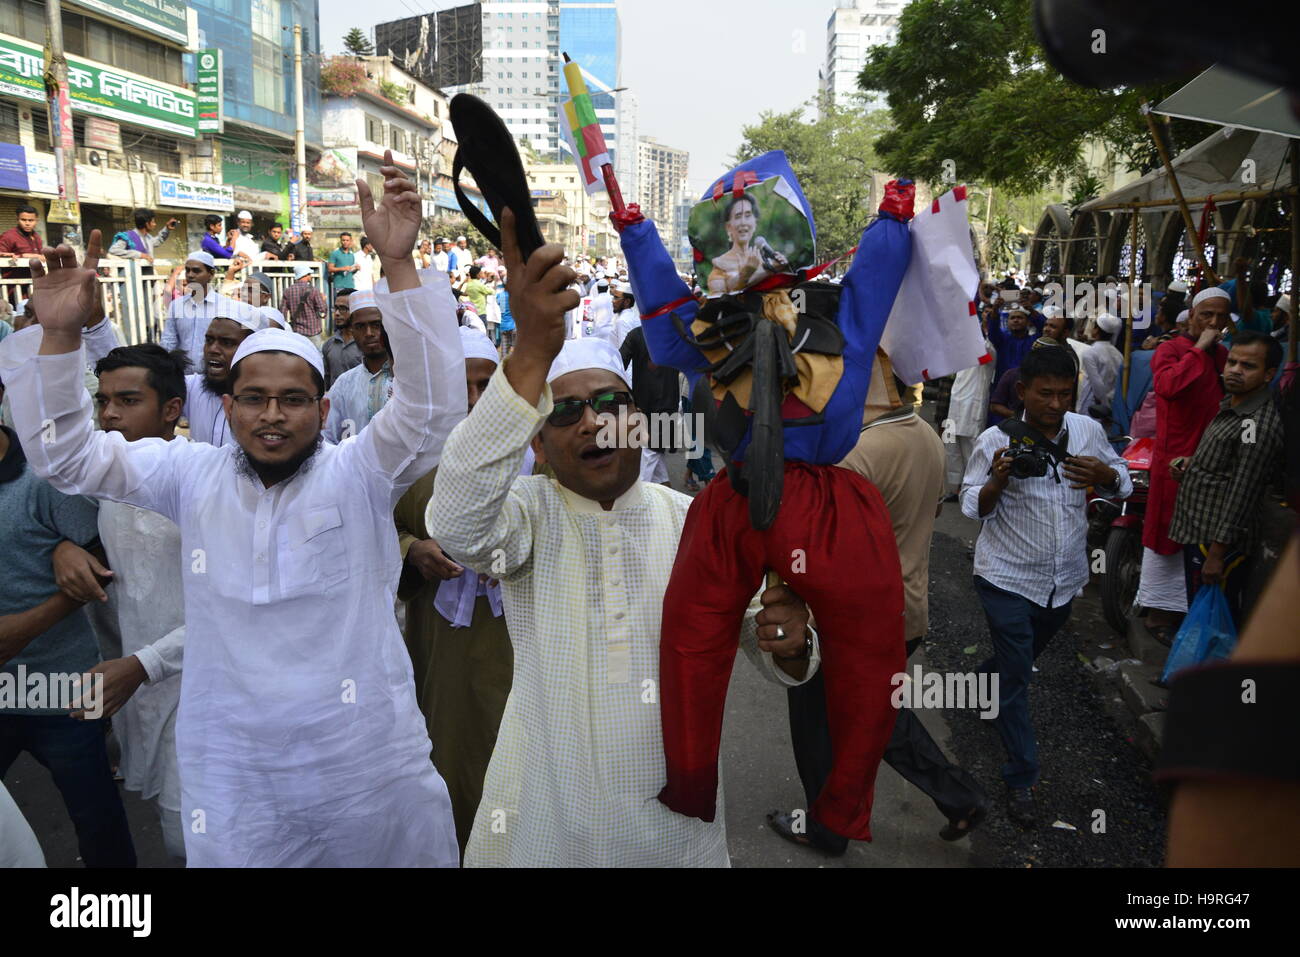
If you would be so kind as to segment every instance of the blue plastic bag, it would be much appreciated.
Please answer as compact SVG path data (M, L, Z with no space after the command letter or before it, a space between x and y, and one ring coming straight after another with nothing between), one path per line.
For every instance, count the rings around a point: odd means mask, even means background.
M1215 660L1226 659L1235 648L1237 633L1223 589L1219 585L1201 585L1178 632L1167 659L1161 680L1167 684L1179 671Z

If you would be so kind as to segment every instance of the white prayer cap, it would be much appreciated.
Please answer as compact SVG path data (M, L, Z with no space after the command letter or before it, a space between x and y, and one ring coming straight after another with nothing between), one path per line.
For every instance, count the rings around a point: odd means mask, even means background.
M232 369L243 359L252 354L267 351L278 351L293 354L305 360L320 374L324 377L324 366L321 353L311 340L295 332L278 328L267 328L253 333L241 343L231 363Z
M1061 307L1053 305L1047 305L1042 311L1043 316L1049 319L1064 316L1064 311Z
M1097 326L1104 332L1109 335L1114 335L1121 329L1121 320L1114 315L1107 312L1097 317L1096 322Z
M1009 309L1008 316L1019 314L1028 316L1030 314L1028 308L1018 305L1014 305Z
M462 235L457 237L456 241L459 242L466 241L466 237Z
M1172 293L1181 293L1185 294L1189 289L1185 281L1180 280L1176 280L1168 285L1167 292Z
M263 324L258 328L285 328L285 320L282 312L271 306L256 307L256 311L260 312L264 320Z
M307 234L313 232L312 226L308 223L304 223L300 231L301 234Z
M450 240L444 237L437 240L437 242L442 244L446 244L450 242Z
M199 250L190 252L187 256L187 261L194 261L199 262L205 265L210 269L215 268L215 262L213 257L205 251Z
M617 349L603 339L587 337L578 339L567 340L551 366L547 378L548 384L567 373L589 369L604 369L618 376L624 383L628 383L628 376Z
M465 359L484 359L499 364L500 358L495 347L487 336L476 328L468 326L460 326L459 330Z
M377 299L372 290L353 290L348 298L349 316L354 315L360 310L369 308L379 310Z
M300 279L308 275L312 272L311 266L306 263L298 263L294 268L294 273L295 279Z
M1175 321L1178 324L1188 322L1190 315L1190 310L1184 308L1178 315Z
M255 332L265 327L261 314L249 304L225 296L217 295L212 318L232 320Z
M1292 315L1292 303L1290 294L1279 297L1275 304L1275 308L1289 315Z
M241 210L237 215L236 219L252 219L252 213L247 210Z
M23 315L30 300L29 298L24 298L19 300L14 312L15 315Z
M1231 301L1231 296L1223 289L1219 287L1211 287L1203 290L1194 297L1192 304L1193 309L1202 303L1210 299L1221 298L1225 300Z

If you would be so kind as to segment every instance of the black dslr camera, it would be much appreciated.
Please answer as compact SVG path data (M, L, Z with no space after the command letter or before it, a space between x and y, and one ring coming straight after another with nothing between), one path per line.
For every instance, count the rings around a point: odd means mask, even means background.
M1067 457L1068 434L1064 429L1056 442L1049 440L1037 430L1029 426L1022 420L1013 418L1000 423L998 427L1009 437L1009 447L1006 456L1011 459L1010 470L1012 477L1019 479L1044 477L1050 472L1059 484L1060 480L1055 468Z

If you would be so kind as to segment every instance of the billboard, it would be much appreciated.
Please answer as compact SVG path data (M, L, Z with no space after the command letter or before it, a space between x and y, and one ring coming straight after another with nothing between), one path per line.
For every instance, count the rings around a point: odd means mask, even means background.
M482 82L482 4L473 3L427 14L375 25L375 46L377 55L391 55L396 64L421 81L437 89Z
M145 78L139 75L100 65L69 55L67 59L71 110L162 131L173 135L194 138L198 137L196 99L190 91ZM43 84L44 56L41 47L16 38L4 37L0 39L0 93L14 97L44 102L46 98Z
M123 21L135 27L168 39L181 46L187 45L189 37L186 4L180 0L68 0L73 4L107 16L111 19Z

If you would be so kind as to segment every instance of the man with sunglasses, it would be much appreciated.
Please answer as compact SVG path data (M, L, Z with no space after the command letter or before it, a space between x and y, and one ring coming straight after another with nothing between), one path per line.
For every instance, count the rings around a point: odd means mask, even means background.
M388 277L375 289L394 343L405 355L395 396L356 439L335 446L320 440L328 411L320 352L307 338L282 329L263 329L242 341L231 363L232 394L222 398L236 446L219 447L93 432L81 372L81 325L100 307L95 275L100 248L99 231L92 232L83 268L68 247L48 251L48 273L35 281L42 325L0 343L0 372L13 394L14 416L34 470L60 488L158 511L180 526L186 633L184 677L175 732L189 866L456 866L457 852L448 791L429 760L430 742L415 697L410 663L393 612L400 555L391 516L393 504L411 483L437 465L444 438L465 413L466 397L459 337L445 277L423 287L409 254L420 227L420 194L385 154L383 200L377 205L365 180L357 185L364 221Z
M359 433L384 406L393 393L393 361L384 338L383 317L373 290L350 291L348 299L349 319L352 338L362 358L362 362L341 374L329 390L330 409L324 432L325 440L335 443Z
M508 631L514 647L514 676L465 856L466 866L726 866L728 859L723 823L681 816L654 799L666 780L658 703L660 622L664 597L690 499L668 488L639 481L641 449L631 440L633 403L621 358L612 344L593 338L565 342L564 313L579 301L558 245L542 247L523 262L515 238L513 213L505 209L501 218L510 296L517 325L516 348L497 370L471 415L450 436L424 519L428 532L456 562L501 580ZM820 656L804 604L783 586L765 591L741 627L741 644L760 669L778 684L797 684L815 674ZM520 467L529 447L553 475L521 476Z

